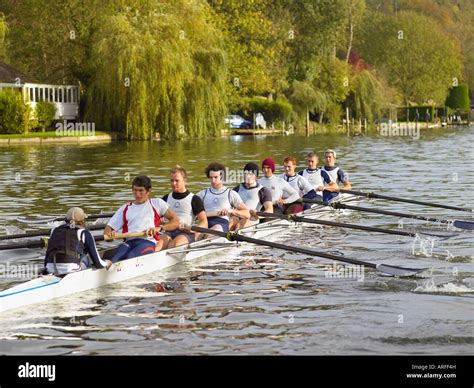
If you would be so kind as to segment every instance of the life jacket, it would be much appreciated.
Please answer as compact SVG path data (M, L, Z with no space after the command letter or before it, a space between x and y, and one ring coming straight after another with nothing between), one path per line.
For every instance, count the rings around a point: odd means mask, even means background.
M48 242L48 254L46 258L46 264L51 263L55 265L59 263L67 263L80 264L81 256L84 252L85 248L83 243L79 237L78 239L78 227L71 228L70 224L66 224L55 228Z
M129 207L134 203L130 202L126 204L126 205L123 212L123 220L122 233L128 233L128 221L126 217L127 212ZM153 210L154 216L154 226L156 227L160 226L161 222L161 218L156 210L152 204L151 200L149 200L151 206ZM157 233L153 235L153 238L157 241L161 240L160 239L159 235Z

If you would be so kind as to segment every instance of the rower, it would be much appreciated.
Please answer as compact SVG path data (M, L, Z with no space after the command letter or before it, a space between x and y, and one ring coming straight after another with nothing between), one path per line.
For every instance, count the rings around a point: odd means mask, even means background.
M112 259L114 263L118 261L124 260L148 254L154 253L157 247L156 244L160 238L158 234L161 231L176 230L179 226L179 219L172 209L169 208L168 204L161 199L150 199L151 187L152 187L150 178L146 176L136 176L132 182L132 190L134 197L134 201L127 203L119 208L108 223L104 231L104 235L110 238L114 238L116 231L122 230L122 233L129 233L146 231L148 236L128 238L124 243L120 244L115 254ZM163 225L161 220L164 216L169 222Z
M202 199L198 196L191 193L186 187L186 183L188 178L186 170L182 167L178 165L171 169L170 174L170 179L172 192L164 196L163 199L176 214L180 220L180 228L167 232L161 236L160 242L163 244L162 249L171 248L193 242L200 239L201 234L184 229L184 225L191 225L197 217L199 227L208 228L208 223Z
M203 201L206 212L213 212L212 216L208 216L208 227L211 229L227 232L229 231L229 224L230 216L234 216L245 219L250 219L250 214L248 209L237 192L223 185L223 181L225 178L225 166L219 163L211 163L206 167L205 172L210 181L210 187L203 190L197 194Z
M274 174L275 170L275 164L274 159L268 158L262 161L262 168L264 176L258 180L258 183L270 190L272 195L273 209L275 213L286 214L292 214L297 208L301 206L301 201L298 192L287 182Z
M325 156L326 164L322 168L323 171L327 172L331 179L336 185L334 186L325 187L323 194L323 201L331 201L339 195L339 187L337 184L339 182L343 183L343 188L347 190L352 190L351 185L348 179L348 174L338 167L335 166L336 158L336 152L330 148L325 151Z
M244 218L240 220L236 217L231 217L231 229L235 228L237 230L246 227L254 225L259 223L259 219L257 215L257 211L264 211L269 213L273 213L273 204L270 190L257 182L259 171L258 165L254 163L247 163L244 167L244 182L233 188L240 196L250 212L251 218L247 219Z
M316 196L316 192L314 187L305 177L300 174L296 174L295 170L297 163L296 159L291 156L287 156L284 160L284 166L285 172L279 176L284 180L288 182L299 194L300 198L305 198L314 199ZM294 210L294 213L311 207L311 204L304 204Z
M337 184L333 181L328 173L322 169L318 167L318 156L313 152L307 153L307 168L298 172L298 174L306 178L315 190L313 196L307 196L306 198L322 201L323 199L323 191L328 189L329 187L335 189L337 188ZM310 206L310 204L305 204L305 206Z
M48 243L48 247L45 256L45 265L47 272L59 275L91 267L91 259L95 268L109 268L112 263L110 260L102 260L97 250L94 238L89 230L85 229L85 220L87 216L81 208L74 207L69 209L66 215L66 223L57 227L52 229Z

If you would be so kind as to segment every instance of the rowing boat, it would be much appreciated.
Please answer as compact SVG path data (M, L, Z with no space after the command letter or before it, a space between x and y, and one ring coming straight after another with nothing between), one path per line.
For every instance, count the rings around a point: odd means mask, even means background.
M0 312L11 310L30 305L46 302L50 300L134 278L162 270L182 262L194 260L211 254L222 253L229 249L234 248L242 243L232 242L225 239L212 237L186 245L138 257L113 264L109 270L103 269L88 269L69 273L63 276L57 276L53 274L39 276L31 280L10 288L0 293ZM239 233L255 238L261 238L271 236L295 226L295 222L279 219L275 219L270 221L242 229ZM318 205L298 214L306 217L319 218L327 217L332 208L325 206ZM347 194L341 194L341 201L348 202L355 200L355 196Z

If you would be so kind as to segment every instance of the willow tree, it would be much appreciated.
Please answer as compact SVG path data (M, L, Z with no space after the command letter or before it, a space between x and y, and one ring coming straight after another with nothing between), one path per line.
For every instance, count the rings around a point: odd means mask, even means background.
M6 32L6 25L4 16L1 12L0 15L0 58L2 58L4 53L4 43Z
M315 112L319 113L321 118L327 107L328 97L326 93L320 90L315 89L313 85L308 82L294 81L292 85L292 91L289 98L290 102L291 102L296 113L305 118L307 136L309 133L309 116L310 112Z
M135 0L119 6L113 14L103 16L100 26L93 38L92 57L96 58L93 68L93 76L87 92L86 118L95 122L102 128L120 130L130 139L150 138L156 131L164 138L215 135L222 126L225 109L225 90L226 70L220 34L210 20L208 7L204 1L197 0L189 1L184 0L172 1Z

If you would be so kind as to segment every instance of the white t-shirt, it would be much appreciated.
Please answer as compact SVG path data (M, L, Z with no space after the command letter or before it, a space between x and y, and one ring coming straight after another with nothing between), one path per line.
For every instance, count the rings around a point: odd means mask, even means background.
M127 209L126 218L128 225L128 233L139 232L155 227L154 218L154 214L153 207L160 217L164 217L169 207L167 203L159 198L151 199L141 204L128 203L120 207L110 220L107 225L114 229L116 231L122 231L124 220L123 216L125 208L129 205ZM153 237L145 237L139 237L145 239L155 242Z

